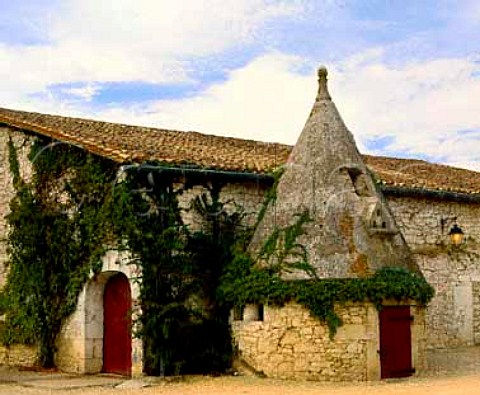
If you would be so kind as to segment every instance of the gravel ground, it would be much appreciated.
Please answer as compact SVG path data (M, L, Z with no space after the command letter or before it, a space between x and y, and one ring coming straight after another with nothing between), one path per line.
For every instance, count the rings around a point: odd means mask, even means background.
M139 395L305 395L313 394L352 395L391 395L395 394L422 395L428 394L443 395L480 395L480 346L451 351L431 353L428 357L430 368L420 377L364 383L341 383L329 384L314 382L303 382L285 381L243 376L205 377L197 376L171 379L149 378L126 380L122 377L105 375L81 376L58 373L20 371L14 368L0 367L0 395L8 394L15 395L89 394L108 395L112 394Z
M422 378L371 383L349 384L326 384L311 382L290 382L248 377L226 377L214 378L204 377L190 378L182 382L158 384L148 387L140 387L146 383L133 380L114 387L110 385L73 387L63 386L34 386L14 384L6 384L0 385L0 394L38 395L55 394L91 394L106 395L110 394L141 395L169 395L173 394L198 395L293 395L323 394L344 395L388 395L392 394L419 395L431 394L440 395L478 395L480 391L480 375L443 378Z

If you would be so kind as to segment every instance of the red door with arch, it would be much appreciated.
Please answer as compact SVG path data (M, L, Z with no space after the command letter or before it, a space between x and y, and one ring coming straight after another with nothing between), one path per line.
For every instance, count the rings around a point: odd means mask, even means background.
M110 278L106 284L104 292L104 326L103 349L103 372L114 373L124 375L131 375L131 356L132 352L131 335L131 293L129 281L124 274L120 273Z

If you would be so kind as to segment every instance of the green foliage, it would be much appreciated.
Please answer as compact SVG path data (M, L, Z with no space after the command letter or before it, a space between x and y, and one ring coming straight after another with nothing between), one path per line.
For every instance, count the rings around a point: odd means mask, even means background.
M16 148L10 136L8 143L8 157L10 172L12 174L13 184L15 188L18 188L21 181L20 170L20 166L16 152Z
M192 291L193 284L188 277L190 266L188 254L184 252L186 241L186 230L182 223L177 197L182 192L175 189L171 180L164 180L154 173L140 171L128 173L126 181L114 188L117 199L123 199L119 203L122 208L123 217L119 225L119 231L126 240L127 247L132 253L134 257L133 263L137 265L141 272L139 279L142 314L140 318L140 330L138 334L144 341L144 363L148 374L173 373L176 368L174 364L174 346L176 333L184 324L189 323L191 312L185 303Z
M312 314L328 324L331 336L333 336L341 322L334 309L334 303L357 302L370 301L380 310L385 300L391 299L401 302L415 301L423 305L427 304L434 295L434 291L424 278L403 268L393 267L385 267L380 269L371 277L361 278L321 280L310 282L299 281L292 283L291 295L295 295L296 301L310 309Z
M63 321L74 311L79 293L88 278L90 271L99 267L99 261L104 252L104 246L109 238L106 214L109 210L108 191L115 176L114 168L110 163L93 158L82 150L64 145L48 146L45 140L38 139L32 147L33 175L30 182L21 179L16 151L13 143L9 143L9 162L17 193L10 205L10 214L6 217L10 228L8 239L9 269L6 286L2 294L2 305L6 318L6 326L3 335L3 342L7 344L19 342L39 345L39 363L46 367L54 365L55 342Z
M132 255L132 263L138 267L141 309L137 335L143 339L145 372L151 374L204 373L223 370L230 365L233 352L228 322L229 312L233 306L251 303L268 303L280 305L289 301L296 301L311 310L312 314L328 324L332 337L341 322L334 309L335 304L350 301L370 301L380 308L384 299L411 300L426 304L433 295L433 290L422 277L398 268L383 268L370 278L354 279L320 280L309 263L306 249L298 241L310 219L307 212L300 213L293 224L284 228L275 228L253 260L246 252L253 229L241 227L244 211L233 202L222 202L220 196L221 184L206 184L207 191L191 201L190 212L202 219L202 228L188 228L182 221L179 199L189 184L179 188L172 177L147 167L129 171L118 183L116 177L117 169L113 163L90 155L77 148L61 144L48 145L48 141L38 139L32 148L33 176L31 181L22 180L18 158L13 142L9 141L9 163L17 193L11 203L9 245L10 262L7 284L0 298L0 308L7 316L2 340L8 344L19 342L39 345L42 366L53 366L56 338L64 321L75 309L79 293L91 273L101 271L101 259L108 247L128 249ZM268 205L275 201L280 172L258 216L257 226L265 214ZM302 271L309 280L288 282L282 277L285 273Z
M257 256L253 257L240 247L236 249L233 258L225 268L217 294L218 298L230 306L244 306L248 303L281 305L290 301L295 301L307 308L312 314L328 325L331 338L335 335L338 327L342 325L342 321L335 311L335 303L371 301L379 310L385 300L392 299L399 301L408 301L412 300L424 305L430 301L434 294L434 290L421 275L396 267L386 267L379 270L371 277L362 278L318 279L315 270L309 262L306 248L297 240L304 232L305 225L311 221L308 211L306 211L298 215L293 224L284 228L276 227L264 242ZM257 226L265 214L268 205L275 201L278 178L267 197L258 217ZM294 271L301 271L308 280L285 280L284 275Z
M372 277L360 278L326 279L298 280L282 280L282 272L268 267L258 267L247 254L239 254L227 268L219 292L221 298L232 306L236 305L241 306L251 303L281 305L290 301L295 301L307 308L314 316L327 323L332 338L335 334L337 329L342 323L334 308L336 303L357 302L367 301L373 303L379 310L385 300L392 299L399 301L409 301L413 300L424 305L430 301L434 294L434 290L422 276L411 272L406 269L394 267L386 267L378 270Z
M281 177L284 172L284 168L280 168L273 173L274 179L273 185L270 187L266 193L263 204L257 216L257 219L254 227L255 229L265 216L268 206L276 201L277 197L277 188Z
M178 373L220 371L229 366L232 351L228 319L229 310L215 299L218 283L224 266L232 257L231 246L238 238L237 228L244 215L239 207L221 202L219 196L221 185L210 186L207 192L193 200L191 210L204 219L205 227L192 232L183 224L177 199L185 190L174 187L173 179L154 171L130 171L120 183L116 181L116 167L109 162L89 155L83 151L63 144L49 144L44 140L38 140L31 149L30 158L33 163L33 174L31 183L21 179L19 162L13 142L9 144L10 166L17 193L11 204L9 244L10 264L7 285L0 299L2 312L6 313L6 324L2 340L7 344L18 342L39 345L42 366L53 366L56 338L63 322L75 309L78 295L91 273L101 270L101 259L107 248L128 249L133 255L132 263L138 266L142 313L137 334L144 340L146 372L152 374L174 374ZM227 212L226 205L232 208Z
M165 375L183 373L206 373L212 371L222 371L229 365L232 352L228 320L229 310L218 303L215 297L219 279L226 261L231 259L231 246L238 236L235 230L243 217L241 210L236 206L229 214L225 209L226 203L221 202L219 196L221 185L208 186L208 192L196 197L191 203L191 211L203 219L203 227L193 232L183 224L178 199L185 189L175 187L172 179L157 171L141 170L129 174L125 182L117 188L123 188L126 198L123 207L123 224L120 231L141 270L140 293L142 311L139 335L144 341L144 370L151 375Z
M296 240L304 233L303 227L311 220L308 210L304 212L297 216L297 220L293 224L282 229L276 227L265 241L262 246L258 255L257 259L268 266L268 270L279 273L291 272L295 270L300 270L306 272L309 277L316 278L316 272L308 262L308 256L306 248Z

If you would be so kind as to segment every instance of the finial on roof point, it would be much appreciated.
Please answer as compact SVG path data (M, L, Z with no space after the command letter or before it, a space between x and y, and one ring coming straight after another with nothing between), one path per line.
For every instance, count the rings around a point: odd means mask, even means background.
M317 74L318 72L318 76L319 78L323 77L326 77L328 74L327 68L323 65L321 65L318 69Z
M328 91L327 82L327 78L328 72L325 66L321 65L318 69L317 73L318 77L318 84L319 84L317 97L315 101L326 100L331 100L331 97Z

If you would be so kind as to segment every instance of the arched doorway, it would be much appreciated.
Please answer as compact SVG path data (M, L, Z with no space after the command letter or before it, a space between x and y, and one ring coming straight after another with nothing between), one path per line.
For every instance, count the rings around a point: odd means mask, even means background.
M103 372L114 373L125 375L130 375L132 363L131 357L132 353L131 328L131 293L129 281L124 274L119 273L109 278L105 286L103 299L104 313L103 355Z

